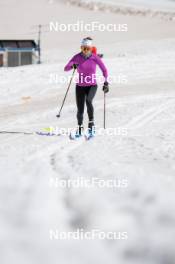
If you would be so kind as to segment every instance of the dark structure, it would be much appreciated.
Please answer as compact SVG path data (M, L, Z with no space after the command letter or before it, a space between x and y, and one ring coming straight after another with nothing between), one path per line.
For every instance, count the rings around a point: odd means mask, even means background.
M12 67L26 65L33 64L37 62L37 55L38 47L34 40L0 40L0 67L4 66L8 67Z

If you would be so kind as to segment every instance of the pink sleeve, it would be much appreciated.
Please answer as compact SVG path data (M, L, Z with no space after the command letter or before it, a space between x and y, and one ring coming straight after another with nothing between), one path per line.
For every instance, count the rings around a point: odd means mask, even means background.
M64 68L64 71L68 71L72 69L72 67L75 62L75 55L68 63Z
M97 60L96 61L102 72L105 79L106 82L108 77L108 72L106 66L105 65L99 56L97 56Z

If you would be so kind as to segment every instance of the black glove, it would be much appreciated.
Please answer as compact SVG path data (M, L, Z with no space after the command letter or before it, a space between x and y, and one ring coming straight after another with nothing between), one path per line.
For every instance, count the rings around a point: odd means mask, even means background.
M79 64L73 64L72 68L75 69L77 69L78 65Z
M105 56L102 54L96 54L101 58L103 58Z
M103 86L103 89L104 93L108 93L109 91L109 85L107 81L106 80Z

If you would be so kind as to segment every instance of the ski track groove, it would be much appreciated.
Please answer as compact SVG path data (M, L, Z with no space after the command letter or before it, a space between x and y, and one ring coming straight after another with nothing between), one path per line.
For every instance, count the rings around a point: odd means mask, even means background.
M157 106L153 107L150 109L146 110L143 114L139 115L133 119L126 125L125 126L132 129L134 125L134 129L141 127L142 127L148 123L148 122L152 120L160 114L165 110L169 108L170 106L170 102L168 101L169 102L162 104L157 110ZM174 105L174 100L172 102Z
M81 147L84 142L85 144L84 139L82 140L72 141L63 146L65 146L65 150L60 153L55 153L54 166L58 175L60 174L60 169L63 174L63 176L66 180L70 179L70 175L66 173L67 174L64 173L65 167L69 173L71 170L71 177L76 178L77 176L77 172L73 165L72 165L70 157L73 152L80 148L80 152L81 150L80 146ZM68 210L72 212L74 217L70 220L70 224L74 227L78 226L82 227L86 226L87 227L88 222L88 218L84 211L80 207L75 205L76 204L77 194L74 194L73 190L72 189L68 189L65 194L65 203L68 209ZM161 104L157 110L157 107L152 107L145 111L142 115L138 114L137 117L134 118L130 121L125 124L125 126L129 128L133 128L135 125L135 129L146 126L149 121L154 119L156 117L161 113L169 108L173 102L174 101L170 100L169 101L163 104ZM153 194L147 193L144 194L144 199L145 201L149 200L152 195ZM119 141L118 145L118 149L122 149L121 143ZM116 107L116 103L114 103L114 107ZM97 138L93 139L97 141ZM87 144L89 143L91 142L87 142ZM70 146L68 145L71 144Z
M74 170L70 163L69 158L70 153L71 153L75 150L80 147L84 144L86 139L82 138L74 141L69 139L69 141L65 144L67 145L64 144L65 149L60 152L56 152L51 156L51 161L53 169L55 170L58 176L65 180L69 180L72 178L77 177L77 173ZM71 228L75 226L77 222L81 224L85 221L84 217L76 206L74 200L72 196L72 188L66 188L64 198L64 202L70 216L71 216L69 220L69 224ZM69 173L65 173L65 167L67 168L66 169ZM53 160L53 156L54 154L54 162ZM71 171L71 175L70 176L70 171Z
M28 212L21 212L21 221L25 221L27 214L31 212L27 206L35 203L38 198L43 195L46 199L50 197L49 191L44 186L40 192L36 186L41 184L44 175L47 179L50 170L47 171L47 164L53 173L52 174L63 180L76 179L81 172L83 177L91 177L95 174L99 175L103 178L110 176L106 171L107 165L113 174L119 169L121 174L125 174L125 166L131 170L131 180L136 180L136 185L130 189L126 195L120 196L116 196L107 191L105 199L102 199L100 191L98 189L95 196L88 191L76 190L72 187L59 192L59 197L55 192L49 201L52 202L56 201L57 205L50 211L52 216L59 214L59 210L63 207L68 216L66 219L66 226L70 229L83 228L90 229L92 222L103 227L107 226L101 222L102 211L106 209L106 213L103 217L105 224L113 218L112 226L115 222L123 227L137 224L132 245L132 241L128 243L127 250L123 252L124 255L133 254L134 263L138 262L140 254L145 256L145 261L149 261L149 257L142 250L142 246L148 242L147 238L143 236L144 238L140 246L137 236L142 231L142 227L148 227L149 221L146 217L146 213L151 211L151 206L155 206L160 195L158 191L154 193L154 188L151 181L156 181L158 172L160 177L160 182L163 178L164 170L162 174L153 167L152 169L145 169L148 175L153 170L156 174L151 180L148 176L147 185L141 191L142 185L137 175L134 179L133 173L140 173L140 178L144 178L145 174L142 170L142 163L151 161L147 155L148 150L145 151L146 144L142 144L142 138L138 140L134 135L128 135L126 139L120 141L113 138L104 137L103 142L99 136L88 142L83 138L78 140L72 141L66 136L60 136L57 138L50 138L32 135L28 141L28 136L22 135L7 135L7 138L3 136L3 144L10 146L9 151L16 146L21 148L17 156L24 165L24 170L30 170L27 175L25 187L21 188L18 194L16 204L17 211L26 206ZM141 115L139 111L129 114L129 121L125 122L128 118L127 114L134 101L127 98L123 99L116 99L109 100L108 107L114 109L114 113L118 110L117 106L122 106L124 101L124 107L128 110L123 115L124 120L119 120L118 122L133 130L141 127L147 129L147 124L173 105L173 100L168 100L168 102L159 104L163 98L156 98L155 105L144 103L144 97L136 98L136 105L143 104L144 109ZM83 167L87 161L89 165L89 150L97 151L97 155L101 155L99 163L85 170L85 174ZM104 164L103 152L108 151L108 147L115 148L111 155L116 154L116 158L111 161L107 159L108 165ZM136 151L138 155L137 162L140 157L140 164L135 163L136 167L134 172L132 172L132 161L134 165L135 160L129 159L135 155ZM154 259L161 256L156 251L154 243L147 246L153 248L150 254L155 254ZM34 173L37 177L35 184L30 183L30 173ZM34 143L39 145L37 151L33 151L32 147L29 143L33 143L33 138L37 139ZM97 102L97 114L101 115L101 111L102 107L101 100ZM114 253L110 247L105 251L116 260ZM153 217L161 218L162 211L159 207L160 212L154 212ZM164 217L171 221L171 215L165 212ZM120 205L110 204L113 200L122 202ZM80 154L82 149L85 145L85 153ZM47 223L43 223L43 229L47 228ZM22 202L18 202L23 195L25 196ZM23 153L22 146L27 143L30 146L25 145ZM73 114L68 111L65 116ZM168 250L164 249L163 253L167 254ZM48 204L45 210L50 210ZM95 162L97 157L92 155ZM43 217L46 211L42 211ZM90 250L94 246L89 245ZM28 156L24 151L28 151ZM2 152L4 145L1 146ZM112 119L115 120L115 114ZM38 165L42 164L43 168ZM85 160L81 162L81 158ZM44 171L46 166L46 174ZM115 248L115 243L112 244ZM146 152L145 156L142 154ZM100 249L104 248L100 246Z

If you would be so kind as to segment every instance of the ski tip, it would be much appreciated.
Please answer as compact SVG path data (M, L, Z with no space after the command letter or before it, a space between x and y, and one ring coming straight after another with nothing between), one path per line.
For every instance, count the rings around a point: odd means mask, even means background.
M88 141L94 138L96 136L92 135L85 135L86 142L87 141Z
M74 140L74 139L71 134L69 134L69 138L70 140Z
M83 137L82 136L82 135L71 134L70 132L69 137L69 139L72 140L77 140Z

